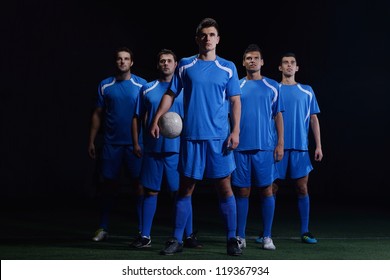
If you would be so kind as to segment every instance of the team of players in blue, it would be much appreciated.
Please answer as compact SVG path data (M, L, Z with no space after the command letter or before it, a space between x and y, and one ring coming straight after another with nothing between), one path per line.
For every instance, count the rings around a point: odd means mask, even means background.
M262 194L261 205L263 232L256 241L261 243L264 250L276 250L272 237L272 227L275 205L274 184L277 179L291 178L296 184L301 225L301 242L314 244L318 242L308 229L310 205L307 184L309 172L313 169L309 158L308 139L309 126L311 126L316 144L314 159L319 162L322 158L319 123L316 115L320 112L312 87L295 82L295 72L299 70L293 53L283 55L279 69L282 73L281 84L261 75L260 69L264 62L261 51L257 45L252 44L244 51L243 62L247 75L240 80L234 63L216 55L216 48L220 40L218 23L210 17L201 21L196 30L196 39L199 49L199 54L176 61L176 56L170 50L163 50L158 56L159 79L149 83L130 72L132 61L132 54L123 49L117 52L117 56L131 56L131 66L126 70L117 62L119 76L104 80L99 87L97 109L100 116L105 113L105 139L102 158L102 176L110 182L118 179L119 166L125 160L133 178L140 179L137 189L142 185L142 191L137 191L140 202L137 206L139 234L131 245L135 248L151 247L151 228L164 173L168 176L167 187L172 193L175 204L173 208L174 224L173 232L160 253L164 256L182 252L188 238L188 247L201 248L192 230L192 194L197 183L205 178L211 181L217 191L219 207L225 224L227 255L240 256L246 246L245 233L250 191L251 187L259 188ZM168 111L177 111L183 118L183 130L180 138L167 139L159 135L158 118ZM106 200L102 205L101 222L93 240L100 241L108 238L108 224L109 204ZM89 148L91 157L95 157L93 144L96 136L96 112L92 119ZM123 133L119 127L129 130ZM131 86L126 89L125 83Z

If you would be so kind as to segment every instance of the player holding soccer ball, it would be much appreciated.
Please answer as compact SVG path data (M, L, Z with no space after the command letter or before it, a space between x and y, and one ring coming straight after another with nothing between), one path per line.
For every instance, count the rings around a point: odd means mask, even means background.
M159 137L158 121L161 115L168 111L176 98L183 94L184 106L184 121L182 135L179 169L181 173L181 178L176 205L176 216L173 237L168 240L165 247L160 253L164 255L172 255L183 250L182 238L185 226L192 208L192 194L198 181L208 177L215 186L218 194L220 209L226 226L227 254L237 256L242 254L236 235L236 203L231 187L230 174L236 168L232 151L239 145L241 105L240 98L241 93L237 71L234 63L216 55L216 49L220 39L218 23L213 19L206 18L201 21L196 30L196 43L198 44L199 54L181 59L177 67L169 88L163 97L150 129L151 133L155 138ZM228 115L230 101L232 109L232 126L230 131Z
M163 181L163 175L165 174L168 191L172 193L172 198L176 199L176 194L179 187L179 173L177 169L179 160L180 141L180 137L170 139L166 137L153 138L150 134L148 129L151 124L160 103L162 97L167 90L177 65L177 58L173 51L166 49L162 49L157 56L157 67L159 74L159 78L143 86L137 100L137 105L136 116L141 119L144 126L143 134L144 144L143 160L140 177L140 181L144 188L143 215L142 223L143 227L139 237L130 246L134 248L142 248L151 247L151 231L153 220L157 206L157 200ZM185 246L192 248L198 248L202 246L197 240L192 228L192 207L188 216L185 227ZM183 99L181 95L175 99L169 112L175 112L183 117ZM141 148L137 150L141 154Z
M95 139L102 124L104 125L103 131L104 135L103 144L103 149L101 159L101 171L104 182L101 192L101 209L99 227L92 240L97 242L105 240L108 236L109 216L114 203L114 197L118 190L118 181L122 165L125 165L127 174L131 177L135 191L137 201L136 206L139 225L139 231L142 227L141 221L142 211L143 190L138 180L141 167L141 158L135 155L134 150L136 146L139 146L138 139L132 139L132 117L135 111L137 98L142 85L148 81L130 72L133 64L133 54L131 50L125 47L121 47L115 52L116 72L114 76L105 79L99 84L97 98L96 107L92 115L88 151L91 158L96 159Z

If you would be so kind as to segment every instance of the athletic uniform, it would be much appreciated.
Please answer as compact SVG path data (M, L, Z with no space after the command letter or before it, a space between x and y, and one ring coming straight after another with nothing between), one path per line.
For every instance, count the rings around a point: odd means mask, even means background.
M176 73L172 80L170 89L178 96L183 88L184 114L185 116L182 135L183 139L181 162L180 167L182 172L185 176L200 180L204 177L211 178L221 178L229 175L235 168L234 158L232 153L223 152L226 141L230 133L228 118L228 103L229 97L241 94L237 72L235 65L231 62L217 56L216 60L212 61L199 60L197 56L193 56L188 58L183 58L176 69ZM207 146L211 150L206 153Z
M240 128L240 143L234 152L237 168L232 174L232 182L234 186L241 187L248 187L252 186L261 187L269 186L276 178L275 161L273 155L276 143L274 118L278 113L283 111L283 104L280 100L278 92L278 83L271 79L264 77L260 80L248 80L244 78L240 80L241 90L242 90L241 101L242 106ZM266 161L261 164L255 163L258 161Z
M233 153L226 150L226 141L230 133L228 114L229 97L241 94L236 66L232 62L217 56L215 61L208 61L200 60L197 55L181 59L171 82L170 89L177 97L183 93L184 115L179 170L184 176L199 180L206 178L222 178L228 176L236 168ZM221 210L226 224L228 238L236 238L236 209L234 195L219 201ZM174 236L181 243L185 222L188 216L188 212L192 209L191 196L186 197L179 197L176 206L176 222Z
M168 190L172 192L177 191L179 186L179 174L177 169L180 147L180 137L174 138L172 139L164 137L161 134L159 138L153 138L149 132L149 128L156 113L163 95L167 90L169 86L169 82L161 82L156 80L145 85L142 89L138 104L138 109L137 114L141 116L146 114L146 122L145 133L143 133L144 155L143 166L140 179L143 185L149 189L160 192L163 178L163 172L166 172ZM169 111L178 113L183 119L183 102L182 95L174 100L173 104Z
M279 91L284 103L285 111L283 114L284 124L284 156L282 160L277 163L277 167L280 179L290 178L297 179L306 176L313 168L310 159L308 148L309 142L308 138L310 122L310 116L314 114L318 114L320 111L315 95L311 87L307 85L298 84L292 85L284 85L279 83ZM298 206L301 227L300 229L303 243L317 243L317 240L313 237L309 231L309 223L310 201L309 194L302 196L298 196Z
M275 144L277 141L277 137L274 118L278 113L283 111L283 104L279 98L278 87L278 83L274 80L264 77L259 80L249 80L245 77L240 80L240 84L242 92L241 101L240 142L234 153L237 168L232 172L232 185L239 188L258 187L269 187L277 177L277 173L274 156ZM237 235L241 238L245 239L245 235L246 223L249 205L249 201L248 197L244 197L236 196L237 208ZM262 208L263 220L264 236L271 237L271 231L275 205L275 201L273 196L269 197L262 197L261 210Z
M283 101L285 109L283 114L284 128L284 149L285 151L283 159L277 163L277 167L280 179L290 178L295 179L307 176L313 168L311 163L308 149L309 143L308 136L309 132L310 118L311 115L321 113L314 93L311 87L307 85L297 84L293 85L287 85L279 84L279 91Z
M168 90L169 82L161 82L156 80L143 86L139 97L137 101L137 110L136 114L144 120L143 116L146 114L146 122L143 135L144 147L144 152L140 178L141 183L144 187L153 191L159 192L165 175L168 192L176 193L179 187L179 179L180 175L178 171L178 167L180 147L180 137L171 139L161 136L158 138L154 138L149 134L149 129L164 93ZM143 213L143 227L141 235L150 239L151 228L157 205L157 195L146 195L144 200ZM184 114L183 107L183 99L181 94L174 101L169 111L178 113L183 118ZM188 237L192 232L192 211L185 230Z
M136 101L142 85L147 83L146 80L132 73L130 80L118 80L114 77L110 77L103 80L98 87L98 94L96 107L103 109L104 117L104 129L102 159L102 175L104 179L115 180L119 178L122 164L125 164L126 172L133 178L138 178L140 174L142 160L133 154L132 127L132 122L136 108ZM112 205L106 205L103 209L102 217L100 224L100 228L107 230L108 224L108 214ZM140 137L140 145L142 145L142 140Z

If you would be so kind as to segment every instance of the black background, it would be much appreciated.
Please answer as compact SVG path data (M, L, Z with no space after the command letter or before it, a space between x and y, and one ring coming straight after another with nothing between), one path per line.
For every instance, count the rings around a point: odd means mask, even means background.
M87 155L87 144L91 113L98 83L113 72L113 50L122 45L130 47L136 56L132 72L151 80L156 78L155 55L162 48L171 48L181 57L198 53L194 38L196 25L205 17L213 17L219 22L221 39L217 52L221 56L235 62L241 78L244 74L241 60L244 49L251 43L258 43L262 49L265 61L262 74L279 81L281 76L277 69L280 53L293 50L297 55L300 68L295 80L313 86L321 111L319 117L321 128L324 159L320 164L312 162L315 168L310 177L310 192L325 197L350 199L356 195L383 198L390 194L388 181L389 163L389 117L387 113L389 94L389 30L390 6L386 1L306 1L240 1L233 5L227 1L221 3L204 1L141 3L133 1L64 2L13 1L1 8L1 94L0 181L2 198L67 196L80 197L89 196L95 192L91 183L95 164Z

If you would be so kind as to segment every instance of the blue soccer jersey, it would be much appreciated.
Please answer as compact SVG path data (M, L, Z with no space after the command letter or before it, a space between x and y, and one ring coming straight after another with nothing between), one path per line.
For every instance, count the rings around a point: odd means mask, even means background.
M245 78L240 79L241 92L242 90L241 101L242 107L240 125L240 142L236 150L237 151L260 150L274 150L275 148L276 139L274 139L276 134L275 129L274 118L278 113L283 111L283 104L280 100L278 90L278 83L274 80L264 77L260 80L248 80Z
M224 59L217 56L216 60L212 61L208 61L200 60L197 55L181 59L171 82L170 88L177 96L183 92L184 112L185 117L184 119L182 136L188 140L199 140L224 139L228 136L229 132L228 112L229 108L227 105L229 97L241 94L236 66L233 62Z
M315 95L312 89L309 85L298 84L290 85L279 84L279 93L283 101L285 110L283 114L284 128L284 149L308 150L308 136L310 120L310 115L319 113L320 111Z
M139 116L146 114L146 127L143 140L144 148L145 152L154 152L159 153L170 152L179 153L180 147L180 137L175 138L171 139L164 137L161 134L159 138L153 138L149 132L149 128L156 113L163 95L167 90L169 86L169 82L161 82L156 80L151 82L144 85L141 90L140 95L137 102L137 110L136 114ZM174 101L172 106L169 111L177 112L183 119L183 96L181 93Z
M146 80L132 73L130 80L118 80L114 77L110 77L104 80L99 84L98 91L97 107L103 108L104 112L104 140L106 144L127 145L131 145L133 144L131 132L132 122L136 107L136 101L142 86L148 82Z

